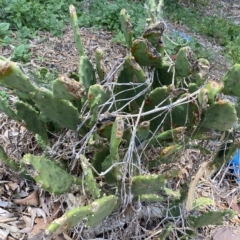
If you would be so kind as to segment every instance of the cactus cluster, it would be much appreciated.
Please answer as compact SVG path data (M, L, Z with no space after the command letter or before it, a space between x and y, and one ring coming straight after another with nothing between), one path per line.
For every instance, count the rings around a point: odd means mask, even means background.
M41 137L45 144L50 146L48 130L50 126L60 126L76 132L80 138L85 137L85 145L94 152L93 157L88 159L83 151L76 157L82 170L82 176L76 177L69 173L67 168L50 159L44 157L27 154L20 161L20 166L8 157L0 147L0 160L14 171L21 172L23 177L27 176L33 180L43 189L54 194L62 194L70 190L72 184L77 184L83 187L94 200L90 205L80 206L68 211L61 217L50 224L46 231L46 235L57 233L72 227L84 220L88 227L96 226L120 204L122 200L119 193L127 187L126 194L133 195L133 199L150 202L163 201L165 195L171 195L173 207L182 204L184 197L174 194L165 186L169 176L163 175L150 174L151 170L163 163L169 163L178 159L177 155L184 149L191 148L193 139L209 140L216 140L216 137L207 135L208 131L228 132L229 148L221 149L210 165L215 169L219 169L220 165L230 160L230 156L236 149L235 142L231 141L234 137L232 129L237 126L239 104L227 100L223 94L239 96L240 64L234 65L219 82L208 77L209 63L206 59L195 59L193 52L189 47L184 47L179 50L175 62L170 61L165 54L162 36L165 30L165 25L161 22L152 21L142 36L133 40L130 17L125 9L121 10L120 17L122 29L129 50L116 81L111 83L105 81L106 72L102 60L104 53L101 49L96 49L96 73L90 60L84 52L78 26L75 8L71 4L70 9L71 22L78 51L80 56L79 65L78 81L67 76L61 76L52 82L52 89L46 89L31 81L29 77L25 75L17 64L6 59L0 57L0 84L5 87L11 89L18 98L12 108L6 99L0 99L0 110L14 120L25 123L26 128ZM223 217L225 213L216 214L211 213L197 218L189 218L190 225L196 227L203 226L202 224L208 216L216 218ZM152 148L160 149L158 155L149 161L142 152L148 153ZM95 178L97 174L104 177L104 186L100 185ZM146 70L151 71L152 78L147 77ZM187 84L187 78L192 81ZM110 186L115 186L114 192ZM226 149L230 152L225 154Z

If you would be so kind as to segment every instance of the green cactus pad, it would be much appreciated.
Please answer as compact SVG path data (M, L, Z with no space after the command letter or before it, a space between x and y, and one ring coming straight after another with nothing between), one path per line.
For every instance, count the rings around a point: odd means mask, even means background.
M207 109L203 116L199 125L200 126L205 128L209 128L215 130L224 131L228 130L233 127L237 120L237 113L233 103L226 99L223 99L210 105Z
M122 140L123 135L124 131L124 122L122 118L117 116L114 123L112 127L110 145L110 154L109 156L105 158L104 162L102 163L102 167L103 171L107 170L110 167L115 163L119 162L119 157L118 148ZM119 166L114 166L111 171L106 174L105 179L108 183L111 183L119 181L122 175L120 171L120 170Z
M224 86L223 93L227 95L230 95L240 97L240 64L234 64L227 72L222 79L223 83L224 81Z
M53 82L52 86L53 90L53 96L56 98L70 100L77 100L82 98L85 94L85 90L83 86L80 83L73 79L69 78L65 76L60 76L59 78L54 81Z
M110 195L109 196L103 197L95 201L90 204L90 213L88 216L88 220L86 224L87 227L94 227L101 223L104 218L110 215L118 203L118 199L116 196Z
M104 53L103 49L97 48L95 52L96 66L97 71L99 79L101 80L99 81L103 81L105 77L106 73L106 70L102 60L104 55Z
M163 48L163 44L161 38L165 30L165 24L162 22L158 22L156 23L150 27L148 27L145 31L142 36L148 40L156 49L159 53L164 54Z
M26 128L36 134L39 134L44 142L47 143L48 143L48 139L47 130L44 122L39 119L39 112L37 111L30 105L21 101L17 101L15 104L15 106L17 110L17 115L18 117L26 122Z
M114 90L115 94L116 104L118 108L119 109L123 107L124 105L128 105L130 98L131 100L133 96L136 96L146 89L147 86L145 73L139 65L132 56L126 56L124 64L120 73L117 81L118 85L116 85ZM139 95L134 101L130 102L130 106L131 112L138 111L139 107L141 106L142 102L144 99L144 94ZM129 83L133 83L133 85L129 85ZM125 110L127 110L127 107L125 107ZM139 85L134 85L134 84L138 84Z
M137 146L143 141L148 138L149 133L150 129L150 123L149 121L145 121L141 123L140 123L138 127L137 126L136 137L136 144Z
M177 55L176 62L175 61L176 76L182 77L186 77L192 74L194 65L195 64L195 60L193 56L193 53L190 47L184 47L180 49Z
M162 196L160 196L156 194L144 194L140 195L140 200L143 202L161 202L165 200L166 199Z
M95 72L92 64L87 56L82 56L80 57L79 68L79 81L81 85L85 88L85 89L87 93L90 86L95 84L96 83Z
M67 229L69 229L75 226L85 218L87 217L87 221L86 226L89 227L94 227L100 223L105 217L109 216L117 205L118 201L117 203L118 198L116 196L110 195L111 196L103 197L95 201L88 205L74 208L68 211L62 216L51 223L49 225L45 231L46 236L52 235L53 234L57 235L63 232Z
M44 114L45 113L40 112L39 117L40 120L46 123L49 122L51 122L51 119Z
M106 157L110 154L109 149L109 147L105 145L104 147L103 145L101 151L100 149L95 150L94 156L93 159L93 163L92 163L94 168L99 172L97 173L101 173L102 171L102 164Z
M161 67L161 68L155 70L154 73L154 77L152 86L153 88L154 89L158 87L162 87L163 85L167 86L171 84L172 84L173 80L173 67L172 67L170 62L163 61Z
M47 159L43 157L40 157L29 154L26 154L21 160L20 162L22 167L26 169L26 170L30 175L37 183L41 188L51 193L53 193L59 195L64 193L67 192L70 187L74 181L74 180L73 176L69 174L60 167L52 160Z
M88 192L90 192L94 198L99 198L100 196L100 190L97 185L93 175L92 170L89 165L90 164L88 160L85 156L81 154L80 157L80 163L82 167L84 178L84 185Z
M120 13L120 17L121 27L123 34L124 34L126 43L129 48L131 48L132 44L132 37L133 33L132 29L132 25L130 21L130 17L125 9L122 9Z
M178 144L173 144L169 146L164 148L159 155L160 158L165 159L169 157L171 155L175 153L182 148L182 146Z
M230 218L234 217L235 214L237 214L233 211L228 209L226 210L217 212L211 211L213 212L208 212L204 213L200 216L189 216L188 218L188 222L191 226L195 228L199 228L204 226L213 225L222 225L223 223L223 218L228 215L229 215Z
M231 143L223 143L220 147L219 151L216 154L214 158L210 163L210 168L214 169L213 170L213 171L219 169L224 165L228 163L233 159L234 155L235 155L238 148L235 144Z
M206 197L200 197L196 199L195 199L193 203L193 206L194 210L200 210L208 206L214 206L215 204L214 200L210 198Z
M77 129L77 125L80 124L79 114L77 108L74 107L71 102L67 101L68 100L58 99L54 98L53 93L49 90L42 88L35 94L34 93L32 100L36 103L37 107L41 110L41 112L51 119L51 120L56 122L59 124L72 130L76 130Z
M30 92L36 92L38 89L38 87L33 84L28 77L24 74L23 73L19 66L15 63L10 61L6 61L0 60L0 84L8 88L25 92L29 93Z
M193 93L199 89L199 86L195 83L189 83L188 87L188 91L190 94Z
M19 164L15 161L14 160L9 158L5 152L2 146L0 146L0 161L3 163L12 170L12 171L17 172L20 170Z
M171 145L162 149L158 157L157 157L153 160L149 162L149 169L159 166L161 164L167 163L171 163L171 162L176 160L178 158L177 154L182 150L183 146L184 145L176 144L171 144Z
M110 97L110 93L108 90L104 90L104 88L99 84L95 84L91 86L90 87L88 93L88 104L90 109L91 115L91 119L89 125L92 126L97 122L98 112L98 107L108 101ZM107 106L101 110L103 113L105 110L109 106Z
M175 106L170 112L165 120L164 124L164 128L166 129L179 127L183 126L192 127L198 124L199 120L200 111L199 110L197 102L194 99L193 101L183 104ZM183 97L188 96L188 94L184 94L180 96L180 98Z
M85 218L89 213L89 206L80 206L68 211L61 217L57 219L50 223L48 227L46 228L45 233L47 236L53 234L59 234L63 232L67 229L69 229L75 226Z
M157 106L162 107L170 104L169 95L170 97L170 95L166 86L162 86L164 87L159 87L154 89L146 98L144 108L143 107L144 112L146 112L155 109ZM163 125L163 122L162 122L165 117L166 112L158 112L159 116L157 117L156 118L156 113L150 114L144 117L145 122L146 121L150 121L150 130L153 132L160 130L161 126L161 122Z
M210 63L206 59L202 58L201 58L197 60L195 65L194 67L193 78L194 78L196 83L198 86L202 86L209 76Z
M157 193L164 189L165 184L166 180L165 176L153 174L154 175L150 175L142 176L143 175L133 177L132 180L132 192L134 195L153 194Z
M209 81L208 81L204 87L204 88L208 90L208 99L209 103L213 103L215 99L216 95L222 91L224 87L223 82L222 82L215 80L211 80Z
M69 9L71 24L74 33L74 37L76 44L78 52L80 56L84 56L85 55L82 43L80 34L79 29L77 16L75 7L72 4L71 6L70 4Z
M162 143L167 142L171 142L175 140L180 139L182 135L186 129L186 127L179 127L177 128L168 130L161 133L152 138L147 141L147 145L157 147L161 145Z
M9 104L7 99L5 98L7 97L2 98L4 97L0 97L0 111L4 113L9 117L14 120L18 121L20 120L14 111Z
M149 66L157 68L161 68L162 60L162 55L159 53L157 51L151 44L149 41L143 38L137 38L133 43L131 50L132 54L137 62L141 65L144 66Z
M209 92L206 88L202 88L199 92L198 97L198 102L202 110L206 110L208 106L208 100L209 102L208 98Z

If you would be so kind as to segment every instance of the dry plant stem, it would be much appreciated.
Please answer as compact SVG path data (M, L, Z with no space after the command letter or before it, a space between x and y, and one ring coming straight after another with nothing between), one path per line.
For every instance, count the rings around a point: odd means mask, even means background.
M133 155L135 144L135 139L137 128L138 125L140 120L141 114L143 110L143 107L145 103L145 101L143 101L141 107L140 107L138 116L132 130L132 134L128 150L126 153L126 161L123 173L122 184L123 182L121 192L122 199L127 199L126 192L126 188L125 183L126 177L129 172L130 175L130 185L132 184L131 179L132 181L132 169L131 169L133 165ZM127 207L128 203L132 200L128 198L129 201L128 201L124 203L125 207ZM129 194L127 195L131 195L131 190L129 187ZM140 168L140 164L139 162L139 166ZM128 170L127 172L127 168L129 168Z
M193 97L197 96L201 89L198 89L198 90L191 94L181 99L180 99L173 103L163 107L157 108L154 109L147 112L142 113L141 116L141 117L145 116L162 111L170 109L174 107L175 106L186 103L190 101L189 99L193 98ZM128 118L137 117L138 117L138 114L131 114L121 115L121 114L117 116Z
M193 181L190 184L189 191L188 189L188 194L186 202L186 209L189 211L191 211L193 207L194 191L195 193L196 186L201 177L203 176L206 168L208 164L208 162L204 162L200 168L195 176Z
M103 82L107 82L103 85L105 86L108 86L109 82L111 82L112 79L114 75L120 68L124 63L125 58L122 58L118 59L109 73L103 81Z
M0 223L10 222L14 221L18 219L18 217L14 217L12 218L0 219Z

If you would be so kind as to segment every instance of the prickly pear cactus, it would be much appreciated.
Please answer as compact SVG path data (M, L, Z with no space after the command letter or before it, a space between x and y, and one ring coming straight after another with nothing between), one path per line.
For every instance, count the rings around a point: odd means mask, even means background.
M49 89L43 88L29 78L16 63L0 56L0 85L11 90L15 96L13 104L9 101L9 97L0 97L0 110L38 136L44 145L41 157L26 153L19 163L6 155L0 147L0 160L13 171L20 172L22 177L35 181L40 188L52 194L60 195L71 191L73 185L77 184L83 193L87 195L89 201L83 206L76 206L51 223L45 232L46 236L63 232L75 226L80 222L89 228L94 227L99 224L116 209L124 212L129 206L134 209L136 203L162 203L167 200L169 209L164 212L178 218L181 214L180 209L184 205L187 190L182 187L180 193L167 186L179 174L172 174L171 163L178 163L185 150L196 148L203 153L209 153L209 150L192 142L224 140L224 143L208 166L213 169L212 173L228 162L238 147L235 135L238 129L239 101L230 101L224 94L240 97L240 87L239 82L240 64L235 64L221 80L212 79L209 75L210 63L205 59L196 59L190 47L186 45L180 49L175 60L168 59L162 38L166 29L165 24L152 17L153 13L161 14L161 4L157 5L155 1L149 0L149 25L142 35L133 40L131 19L126 10L122 10L120 14L121 27L128 47L126 56L121 61L121 65L115 72L114 81L107 75L104 63L104 53L102 49L96 49L96 67L85 53L82 43L75 7L71 5L70 10L71 23L79 56L79 64L78 75L73 79L69 76L62 75L52 81L52 85ZM72 158L65 161L70 164L69 168L45 157L53 153L52 148L58 140L54 132L73 132L77 143L72 145ZM211 212L198 217L183 218L187 225L193 229L209 224L216 224L227 212ZM172 223L168 221L168 227L162 235L165 239L171 230ZM168 169L166 174L158 174L159 167ZM166 219L162 210L160 217ZM75 170L78 175L74 175Z

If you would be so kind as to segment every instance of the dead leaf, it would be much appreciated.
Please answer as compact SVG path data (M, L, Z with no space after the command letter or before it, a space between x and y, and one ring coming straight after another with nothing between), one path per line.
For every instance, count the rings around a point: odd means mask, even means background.
M40 208L35 208L37 217L42 217L45 223L47 223L47 220L45 212Z
M27 197L23 199L16 199L13 201L17 204L27 206L31 205L34 206L38 206L39 204L39 200L38 191L35 191L32 193Z
M33 227L33 221L35 220L31 220L33 219L26 216L22 216L21 219L25 222L26 226L26 227L20 230L21 233L27 233L31 232L31 231Z
M227 200L229 207L230 207L237 212L238 212L239 215L240 213L240 209L237 203L237 198L236 197L234 198L228 197Z
M224 228L219 229L214 233L213 238L213 240L239 240L240 238L240 234L235 233L230 229L226 227Z
M0 207L2 207L6 208L9 204L9 202L1 201L0 199Z
M19 232L19 231L18 227L3 223L0 223L0 227L3 229L5 229L9 231L10 233L13 232Z
M10 233L11 236L15 238L13 239L22 239L23 234L19 233L21 232L17 232L15 233Z
M13 191L14 191L19 188L19 185L18 184L13 182L10 182L7 184L9 188Z
M10 218L14 215L13 214L1 208L0 209L0 219Z
M41 207L44 212L47 216L51 216L50 215L49 207L47 203L48 202L46 198L42 196L40 196L40 203L39 207Z
M36 224L34 226L32 230L29 234L29 237L32 237L40 233L42 231L40 230L45 230L49 223L50 223L50 219L51 218L47 217L47 222L45 222L43 218L36 218L35 221Z
M5 230L5 231L1 229L0 230L0 239L6 239L9 233L9 230Z

